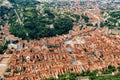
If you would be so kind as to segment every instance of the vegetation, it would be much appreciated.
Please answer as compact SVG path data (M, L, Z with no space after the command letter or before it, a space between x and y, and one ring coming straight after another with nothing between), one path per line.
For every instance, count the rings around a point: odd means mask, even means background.
M9 68L5 71L7 72L11 72L11 69Z
M37 9L35 5L35 4L39 4L33 0L27 0L29 1L23 0L8 0L13 4L13 8L1 7L0 6L0 10L2 13L0 15L2 20L0 24L3 25L7 22L10 24L11 24L10 31L11 34L15 34L14 35L23 39L28 39L26 40L33 39L39 39L43 37L50 37L58 35L66 34L72 29L73 25L73 20L69 17L65 15L54 13L54 12L50 10L49 5L43 4L45 5L41 8L43 9L42 11L40 7L40 10ZM79 18L79 16L74 14L73 16L76 18L77 21ZM30 3L29 5L27 4Z
M120 11L116 11L118 12L112 12L111 11L110 16L117 19L120 19Z
M73 14L70 16L75 17L77 23L79 21L80 17L80 15L74 14Z
M73 18L75 18L75 20L73 21L78 22L80 18L80 15L71 13L72 12L64 12L64 14L68 16L68 15Z
M24 39L38 39L44 37L48 37L58 35L60 35L64 33L64 34L68 33L68 31L72 29L73 24L72 19L71 19L68 17L60 17L54 21L52 20L47 20L45 17L41 16L35 16L34 18L32 17L27 18L24 22L24 25L21 25L17 23L12 24L10 28L10 32L16 36L20 37ZM49 26L53 26L52 28ZM51 18L53 17L48 17Z
M6 45L0 45L0 54L3 54L7 48L8 43L4 44Z
M117 69L120 73L120 66L118 66Z
M109 14L109 18L106 18L108 19L104 22L106 23L102 23L101 26L108 26L110 30L111 29L119 29L119 27L120 21L119 23L120 17L120 11L115 11L117 12L110 12Z
M116 74L116 75L102 76L94 76L90 77L90 80L119 80L120 78L120 74Z
M88 26L93 26L93 24L89 23L85 24Z
M73 73L67 73L63 75L60 75L58 79L48 78L50 79L44 79L47 80L74 80L78 77L89 76L96 76L96 75L98 72L98 70L93 70L95 71L91 72L88 70L86 71L84 73L84 71L81 73L75 73L77 74Z
M81 15L85 22L88 23L89 21L89 20L88 16L81 14L83 15Z
M116 69L114 66L109 65L107 70L103 70L102 73L105 74L109 74L117 70Z
M95 70L91 72L88 70L84 72L83 70L82 73L77 73L75 74L71 73L67 73L63 75L62 75L58 77L60 78L56 79L51 78L47 79L44 80L76 80L77 77L84 77L89 76L89 79L92 80L119 80L120 78L120 66L117 67L117 69L115 67L110 65L108 66L108 70L103 71L105 72L101 71L104 73L101 75L97 76L98 72L98 70ZM117 74L113 75L111 73L116 71L117 70L119 71Z

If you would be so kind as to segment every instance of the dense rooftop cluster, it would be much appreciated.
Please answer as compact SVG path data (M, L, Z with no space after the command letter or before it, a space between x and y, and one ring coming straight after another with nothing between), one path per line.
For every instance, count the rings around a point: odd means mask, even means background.
M100 70L106 69L109 65L112 65L117 67L120 63L119 62L120 59L119 58L120 46L117 44L120 44L120 36L118 35L112 35L108 34L108 30L107 28L103 28L87 27L83 27L83 29L81 31L78 26L74 25L73 30L68 33L70 34L62 35L57 37L45 38L38 40L29 40L31 41L23 40L19 40L19 44L23 45L22 48L18 49L19 47L16 50L12 48L9 49L13 51L12 57L9 68L10 68L10 74L11 75L7 76L6 80L15 79L15 80L24 79L33 79L31 80L50 78L58 78L58 76L67 73L79 73L83 71L89 70L92 71L97 69Z
M37 2L32 2L35 0L30 0L31 2L24 3L18 0L8 0L14 3L13 5L8 5L7 7L8 2L3 4L1 8L2 15L0 24L4 26L0 26L0 46L0 53L5 54L0 56L0 80L4 76L4 80L43 80L49 78L57 78L65 74L80 74L88 71L93 72L98 70L98 76L105 72L109 71L109 67L112 66L112 68L116 67L116 69L119 67L119 73L120 71L120 32L119 27L120 23L119 16L120 18L119 11L115 12L111 10L113 8L118 11L119 7L119 4L116 4L117 7L109 1L107 3L100 1L95 2L91 0L90 1L84 0L74 2L74 1L67 2L65 1L60 1L56 3L45 3L45 4ZM108 4L112 4L107 8L106 10ZM109 12L105 11L111 9ZM14 9L10 8L14 6ZM114 72L116 70L111 70ZM2 7L5 5L6 7ZM109 27L116 27L112 28ZM9 7L9 9L6 8ZM27 0L22 0L25 1Z

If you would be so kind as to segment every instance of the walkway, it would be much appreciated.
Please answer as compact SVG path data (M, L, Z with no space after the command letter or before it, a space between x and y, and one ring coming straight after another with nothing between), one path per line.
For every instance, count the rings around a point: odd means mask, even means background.
M0 64L0 77L4 77L3 76L6 71L8 67L8 65L10 61L11 55L4 55L1 57Z

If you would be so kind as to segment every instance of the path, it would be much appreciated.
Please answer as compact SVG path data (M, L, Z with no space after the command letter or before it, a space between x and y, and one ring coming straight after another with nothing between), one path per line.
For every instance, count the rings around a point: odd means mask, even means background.
M6 71L8 67L8 65L10 61L11 55L3 55L0 61L0 77L4 77L3 76Z

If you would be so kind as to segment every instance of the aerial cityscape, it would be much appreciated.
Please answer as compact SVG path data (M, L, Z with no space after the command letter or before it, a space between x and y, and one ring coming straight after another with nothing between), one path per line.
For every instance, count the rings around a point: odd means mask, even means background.
M0 80L120 80L120 0L0 0Z

